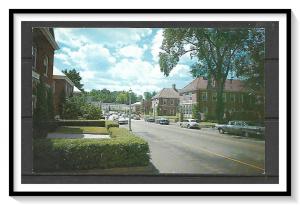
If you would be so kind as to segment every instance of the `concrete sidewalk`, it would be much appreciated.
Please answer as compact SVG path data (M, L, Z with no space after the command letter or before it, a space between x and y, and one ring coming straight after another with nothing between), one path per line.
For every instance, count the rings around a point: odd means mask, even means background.
M56 138L73 139L83 138L84 139L110 139L110 135L91 134L73 134L57 133L48 133L47 138L51 139Z

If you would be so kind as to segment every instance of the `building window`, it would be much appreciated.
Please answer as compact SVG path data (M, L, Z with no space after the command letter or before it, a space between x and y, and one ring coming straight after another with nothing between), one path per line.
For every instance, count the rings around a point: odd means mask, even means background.
M202 101L207 101L207 92L203 92L202 95Z
M174 105L174 99L170 99L170 104L173 105Z
M212 98L213 101L217 101L217 93L213 93Z
M189 100L192 100L192 92L190 92L189 95Z
M223 96L223 102L226 102L226 93L223 93L222 98Z
M36 47L33 46L32 49L32 69L35 70L36 70L36 63L37 55L37 51Z
M48 58L49 57L45 56L43 61L44 71L44 75L47 76L48 72Z
M204 107L204 113L208 113L208 107Z
M163 99L163 104L166 105L167 103L167 99Z

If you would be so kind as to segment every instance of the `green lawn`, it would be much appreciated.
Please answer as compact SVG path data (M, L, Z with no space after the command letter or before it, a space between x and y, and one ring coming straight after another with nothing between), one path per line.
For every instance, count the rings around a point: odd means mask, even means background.
M53 132L57 133L72 134L85 134L83 133L90 134L108 134L108 132L106 128L104 127L94 127L76 126L63 126L58 128Z

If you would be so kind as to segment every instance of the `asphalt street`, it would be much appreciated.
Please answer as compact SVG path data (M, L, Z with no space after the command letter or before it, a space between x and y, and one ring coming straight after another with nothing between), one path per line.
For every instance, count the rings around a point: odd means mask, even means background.
M265 142L261 140L225 134L219 134L218 131L212 128L203 128L200 130L182 128L175 124L167 125L162 125L146 122L142 120L132 120L132 132L148 141L150 147L151 163L155 166L159 173L166 174L181 174L238 175L242 176L255 175L261 176L264 172L265 152ZM123 125L120 127L128 127L128 125Z

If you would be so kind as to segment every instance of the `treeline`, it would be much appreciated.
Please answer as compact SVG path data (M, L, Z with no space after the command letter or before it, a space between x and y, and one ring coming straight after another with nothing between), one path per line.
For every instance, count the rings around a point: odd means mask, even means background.
M104 103L112 103L129 104L129 92L127 91L111 91L105 88L101 90L96 90L94 89L87 93L87 96L91 98L92 101L100 101ZM157 93L155 92L144 92L144 96L136 94L137 93L131 92L131 103L140 102L144 99L147 100L151 100L151 98Z

